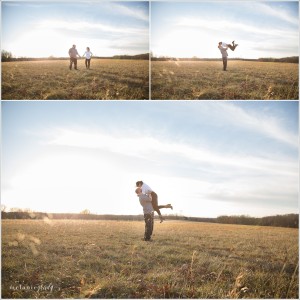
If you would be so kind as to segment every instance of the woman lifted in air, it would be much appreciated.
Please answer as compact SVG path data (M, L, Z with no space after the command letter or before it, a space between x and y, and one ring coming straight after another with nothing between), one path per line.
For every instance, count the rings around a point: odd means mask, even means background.
M160 220L161 224L164 220L160 211L161 208L169 208L173 209L172 205L171 204L163 205L158 205L158 198L157 194L146 184L142 182L144 181L137 181L136 184L137 189L135 191L138 196L145 194L150 196L152 200L152 205L154 210L158 213Z

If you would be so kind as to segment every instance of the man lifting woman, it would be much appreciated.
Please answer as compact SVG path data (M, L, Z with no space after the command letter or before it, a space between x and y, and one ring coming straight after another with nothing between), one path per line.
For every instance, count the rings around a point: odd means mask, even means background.
M161 214L160 209L163 208L168 208L173 209L172 205L171 204L163 205L158 205L158 197L156 193L146 184L142 181L137 181L136 183L136 187L137 187L135 191L137 195L137 196L141 197L144 195L149 195L147 196L151 197L151 201L153 208L157 213L159 216L161 222L165 221L164 220Z

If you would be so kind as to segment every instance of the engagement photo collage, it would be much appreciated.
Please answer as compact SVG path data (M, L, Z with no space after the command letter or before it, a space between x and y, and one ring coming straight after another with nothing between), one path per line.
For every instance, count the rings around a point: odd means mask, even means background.
M299 299L299 1L295 0L72 0L1 0L1 292L0 299L161 299L165 298L216 299Z

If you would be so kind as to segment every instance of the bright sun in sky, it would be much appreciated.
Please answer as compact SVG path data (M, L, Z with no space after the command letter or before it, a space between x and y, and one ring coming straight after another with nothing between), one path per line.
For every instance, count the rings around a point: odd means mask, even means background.
M132 55L152 52L156 56L219 58L220 53L217 47L219 41L230 43L234 40L240 45L234 52L229 51L229 57L236 58L285 57L298 55L299 36L298 1L228 1L189 2L167 1L141 1L57 2L26 2L2 1L2 49L9 51L16 57L24 56L29 57L67 57L69 48L76 43L79 54L83 54L86 47L89 47L95 56L110 56L124 54Z
M298 55L299 35L298 2L276 2L242 1L178 2L159 2L152 2L151 9L151 50L155 56L187 57L212 58L220 57L218 42L231 43L234 39L239 45L235 52L229 51L229 57L236 58L284 57Z
M86 209L98 214L142 214L142 209L134 192L136 180L144 180L158 195L160 204L172 203L174 210L164 212L190 216L215 217L222 215L244 214L260 216L289 213L297 213L299 172L298 165L298 102L182 102L42 102L9 102L2 102L2 203L9 208L29 208L35 211L54 212L71 212L78 213Z
M145 53L149 53L149 7L148 2L139 1L129 2L56 2L24 2L2 1L2 48L11 52L15 56L19 57L23 56L28 57L47 57L51 56L60 57L64 57L68 56L68 50L75 43L81 56L84 52L86 47L90 47L94 55L103 56L110 56L124 54L132 55Z

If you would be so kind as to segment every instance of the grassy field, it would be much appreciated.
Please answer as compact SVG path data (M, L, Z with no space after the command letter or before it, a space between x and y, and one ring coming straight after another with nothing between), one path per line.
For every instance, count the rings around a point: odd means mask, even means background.
M144 223L136 221L69 221L7 220L2 220L2 298L283 298L298 298L298 229L215 224L178 221L167 221L161 224L155 223L153 242L142 242Z
M2 100L53 100L57 99L61 100L72 99L77 100L84 99L107 100L114 99L118 100L135 99L140 100L149 99L149 62L146 60L127 60L105 59L95 59L91 61L91 70L86 70L83 59L78 60L78 71L73 70L69 70L69 60L51 61L6 62L2 63Z
M169 99L187 100L190 99L216 99L262 100L299 99L298 70L298 64L282 63L242 61L228 61L228 68L227 72L222 71L222 61L200 61L196 62L178 61L154 61L151 65L151 91L152 99L162 100Z

